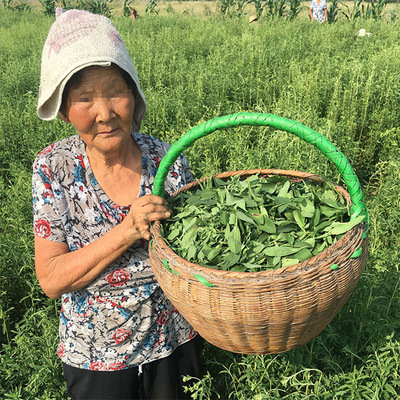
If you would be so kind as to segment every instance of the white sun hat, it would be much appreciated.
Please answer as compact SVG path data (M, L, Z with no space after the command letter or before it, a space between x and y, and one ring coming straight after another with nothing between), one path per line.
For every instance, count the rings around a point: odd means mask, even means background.
M146 109L145 98L141 89L137 73L128 51L122 39L111 20L105 17L81 10L73 10L63 11L59 7L56 11L56 19L51 27L42 51L41 70L38 105L37 110L38 116L45 121L55 119L61 106L63 91L68 80L78 71L86 67L97 65L104 66L116 65L129 74L136 86L138 94L135 99L135 105L133 127L135 132L139 132Z

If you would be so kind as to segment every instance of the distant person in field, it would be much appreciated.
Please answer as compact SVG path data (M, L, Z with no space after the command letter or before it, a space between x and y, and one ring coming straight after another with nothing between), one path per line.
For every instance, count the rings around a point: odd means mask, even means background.
M310 5L309 13L311 18L311 21L316 21L320 23L325 23L327 19L327 7L326 0L312 0L311 4Z
M249 17L249 24L252 25L256 25L260 22L258 22L258 17L255 15L253 15Z
M130 11L130 18L133 19L137 19L138 16L137 11L137 10L132 8Z
M182 399L190 397L183 390L182 376L198 377L202 340L164 295L152 272L148 255L149 223L171 216L166 200L152 194L153 181L160 161L170 147L167 143L139 132L146 109L146 104L136 71L124 42L109 18L79 10L64 11L57 9L56 19L50 30L42 52L40 88L37 113L44 120L52 120L57 116L74 127L76 134L51 144L39 153L34 162L32 178L36 273L43 291L51 298L61 298L58 354L62 361L68 394L73 399L139 399L138 387L145 399ZM193 179L186 159L181 155L170 169L165 185L168 192L174 191Z

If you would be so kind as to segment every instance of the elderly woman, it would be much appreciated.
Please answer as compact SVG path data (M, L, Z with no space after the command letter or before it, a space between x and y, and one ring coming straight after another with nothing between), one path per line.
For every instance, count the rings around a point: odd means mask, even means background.
M326 0L312 0L309 11L311 21L316 21L320 23L325 23L327 19L327 5Z
M146 105L135 68L121 37L109 19L80 10L58 11L43 48L38 108L38 116L44 120L55 119L58 113L62 120L73 125L77 134L52 144L39 153L33 165L33 199L36 272L42 289L51 298L62 298L61 305L58 354L62 360L68 393L73 399L136 399L140 385L144 399L179 399L187 397L182 387L182 375L198 376L201 339L163 294L151 270L148 253L149 223L166 218L170 215L166 200L152 194L152 185L159 163L169 146L161 140L139 133ZM187 160L181 155L170 170L165 189L171 192L192 180ZM143 379L139 385L139 370Z

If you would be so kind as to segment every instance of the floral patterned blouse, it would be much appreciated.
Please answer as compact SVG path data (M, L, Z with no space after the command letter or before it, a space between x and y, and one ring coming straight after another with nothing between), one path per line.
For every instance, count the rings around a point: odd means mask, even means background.
M151 270L146 240L136 243L91 283L83 289L63 295L60 318L58 354L65 363L74 367L95 370L113 371L136 366L168 356L178 346L192 339L197 334L172 305L162 292ZM77 134L46 147L37 157L33 166L33 188L34 233L42 238L67 244L70 250L74 251L96 240L122 221L129 212L129 207L120 207L107 197L97 182L91 168L82 139ZM134 138L142 153L142 173L139 196L151 193L153 181L159 164L169 147L166 143L147 135L136 133ZM166 191L171 192L191 181L192 177L186 160L182 154L170 169L166 182Z
M310 9L312 9L313 16L315 20L321 23L325 22L324 21L324 11L327 7L326 0L320 0L320 2L318 5L317 0L312 0L310 7Z

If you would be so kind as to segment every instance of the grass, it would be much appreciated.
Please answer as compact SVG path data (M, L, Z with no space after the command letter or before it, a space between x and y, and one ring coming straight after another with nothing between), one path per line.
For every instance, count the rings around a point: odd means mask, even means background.
M266 356L249 356L233 354L207 345L204 352L204 377L189 389L196 399L395 399L400 398L399 342L400 230L400 149L400 94L399 25L368 21L321 26L299 19L291 23L277 20L262 24L262 29L250 29L245 19L190 18L183 16L150 16L137 21L115 17L115 22L134 59L148 104L148 111L143 124L145 132L173 142L190 128L213 117L240 111L271 113L298 120L328 137L347 157L360 178L371 216L369 259L365 272L351 297L336 317L319 336L301 348L282 354ZM37 152L53 141L72 134L72 129L60 121L41 122L36 115L41 49L52 20L39 13L20 13L1 10L0 17L0 221L0 399L65 399L65 388L56 351L59 302L46 298L38 285L34 270L30 182L32 162ZM270 129L241 127L216 133L198 141L185 152L196 178L220 171L257 167L294 169L318 173L340 182L340 177L330 162L310 146L288 134ZM358 38L355 34L362 26L374 34L369 38Z

